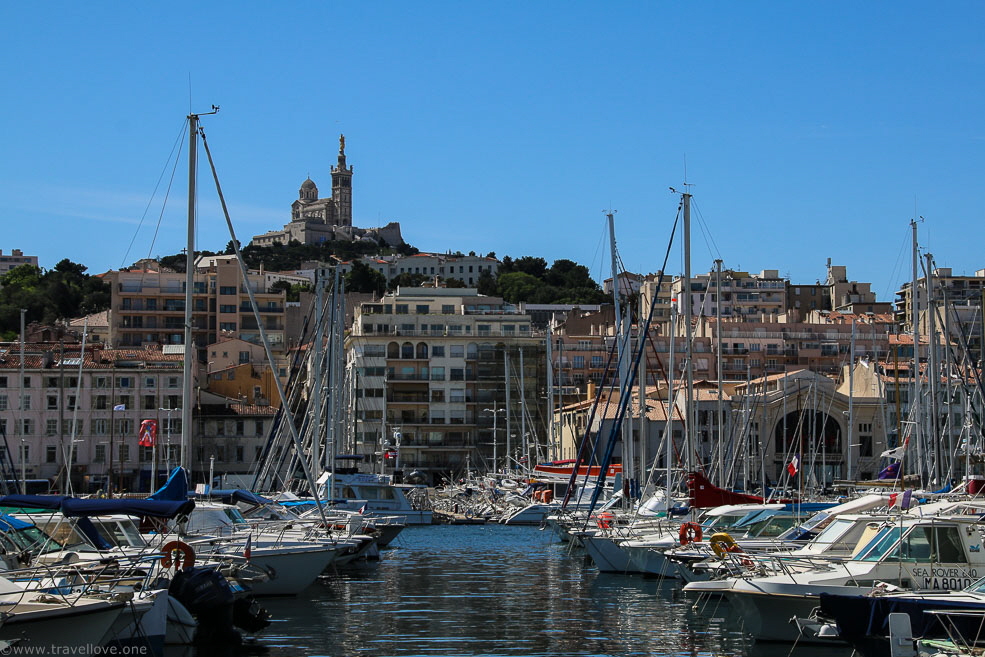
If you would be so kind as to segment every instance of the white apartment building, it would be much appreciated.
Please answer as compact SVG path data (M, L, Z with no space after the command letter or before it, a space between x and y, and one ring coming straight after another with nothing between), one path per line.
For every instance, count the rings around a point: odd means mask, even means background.
M533 334L530 318L500 298L480 296L475 289L423 288L401 288L379 301L363 303L356 310L352 329L346 341L347 360L355 379L355 452L370 457L378 469L398 466L396 459L378 461L399 442L399 470L419 470L434 484L445 478L462 476L466 468L485 469L507 467L507 442L511 463L544 457L547 423L545 410L546 370L543 336Z

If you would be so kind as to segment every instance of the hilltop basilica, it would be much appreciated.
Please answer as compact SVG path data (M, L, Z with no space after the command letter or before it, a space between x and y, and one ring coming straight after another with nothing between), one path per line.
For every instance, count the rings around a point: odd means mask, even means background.
M352 225L352 184L353 166L346 166L345 143L344 135L340 135L337 165L331 168L332 195L321 199L316 184L309 178L302 183L299 192L299 198L291 205L291 221L282 230L272 231L253 237L252 244L258 246L285 245L294 240L304 244L314 244L326 241L350 241L363 240L395 246L403 244L399 222L392 222L377 228L359 228Z

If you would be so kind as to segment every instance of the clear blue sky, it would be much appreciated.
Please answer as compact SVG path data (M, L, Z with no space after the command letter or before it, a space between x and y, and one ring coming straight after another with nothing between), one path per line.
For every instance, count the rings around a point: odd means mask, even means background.
M3 155L0 170L1 249L21 248L48 268L66 256L98 273L149 255L168 255L183 249L186 176L181 162L156 242L151 241L161 208L160 193L137 230L188 110L223 109L204 122L240 241L285 224L300 184L308 174L327 192L339 133L346 133L348 162L354 166L354 223L365 227L399 220L406 240L425 251L458 250L571 259L589 266L599 281L608 274L603 210L616 209L618 247L628 270L647 272L659 268L678 201L667 189L681 186L686 174L696 201L692 271L709 271L716 256L733 270L775 269L801 283L823 278L828 256L886 300L909 273L909 219L922 214L920 244L958 274L984 268L985 2L626 2L549 2L420 2L2 3ZM199 248L222 249L229 239L203 167ZM668 269L682 268L679 247Z

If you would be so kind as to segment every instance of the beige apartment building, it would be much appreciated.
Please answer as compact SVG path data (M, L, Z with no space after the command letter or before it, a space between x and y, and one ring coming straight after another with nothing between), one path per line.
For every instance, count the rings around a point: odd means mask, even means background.
M440 483L444 478L461 477L467 468L500 469L547 456L546 367L544 336L532 331L530 318L499 298L479 295L475 289L402 288L378 301L362 303L356 311L352 329L346 341L346 352L355 390L353 452L368 457L378 472L398 467L403 472L418 470L432 483ZM399 443L399 461L385 458Z
M193 341L199 351L198 360L207 362L206 346L219 341L224 337L237 337L253 344L261 344L259 326L265 327L273 352L280 354L285 350L286 341L285 320L285 291L270 289L273 279L262 270L249 272L247 284L242 283L239 263L234 255L197 258L194 278L193 303ZM153 263L145 261L142 268L106 272L103 276L112 286L109 345L119 348L143 347L148 345L182 344L184 340L185 274L153 267ZM246 285L250 286L256 297L260 318L258 322L252 309Z

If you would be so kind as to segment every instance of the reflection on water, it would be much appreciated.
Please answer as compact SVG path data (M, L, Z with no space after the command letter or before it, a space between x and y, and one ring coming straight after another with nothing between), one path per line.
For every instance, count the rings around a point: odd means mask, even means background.
M489 525L407 528L380 562L324 579L297 598L264 600L275 621L258 638L256 648L272 656L329 655L714 655L771 657L790 654L791 645L749 645L722 602L696 602L682 594L677 582L598 573L578 550L572 551L549 533L532 528ZM796 647L794 655L848 657L849 649Z

